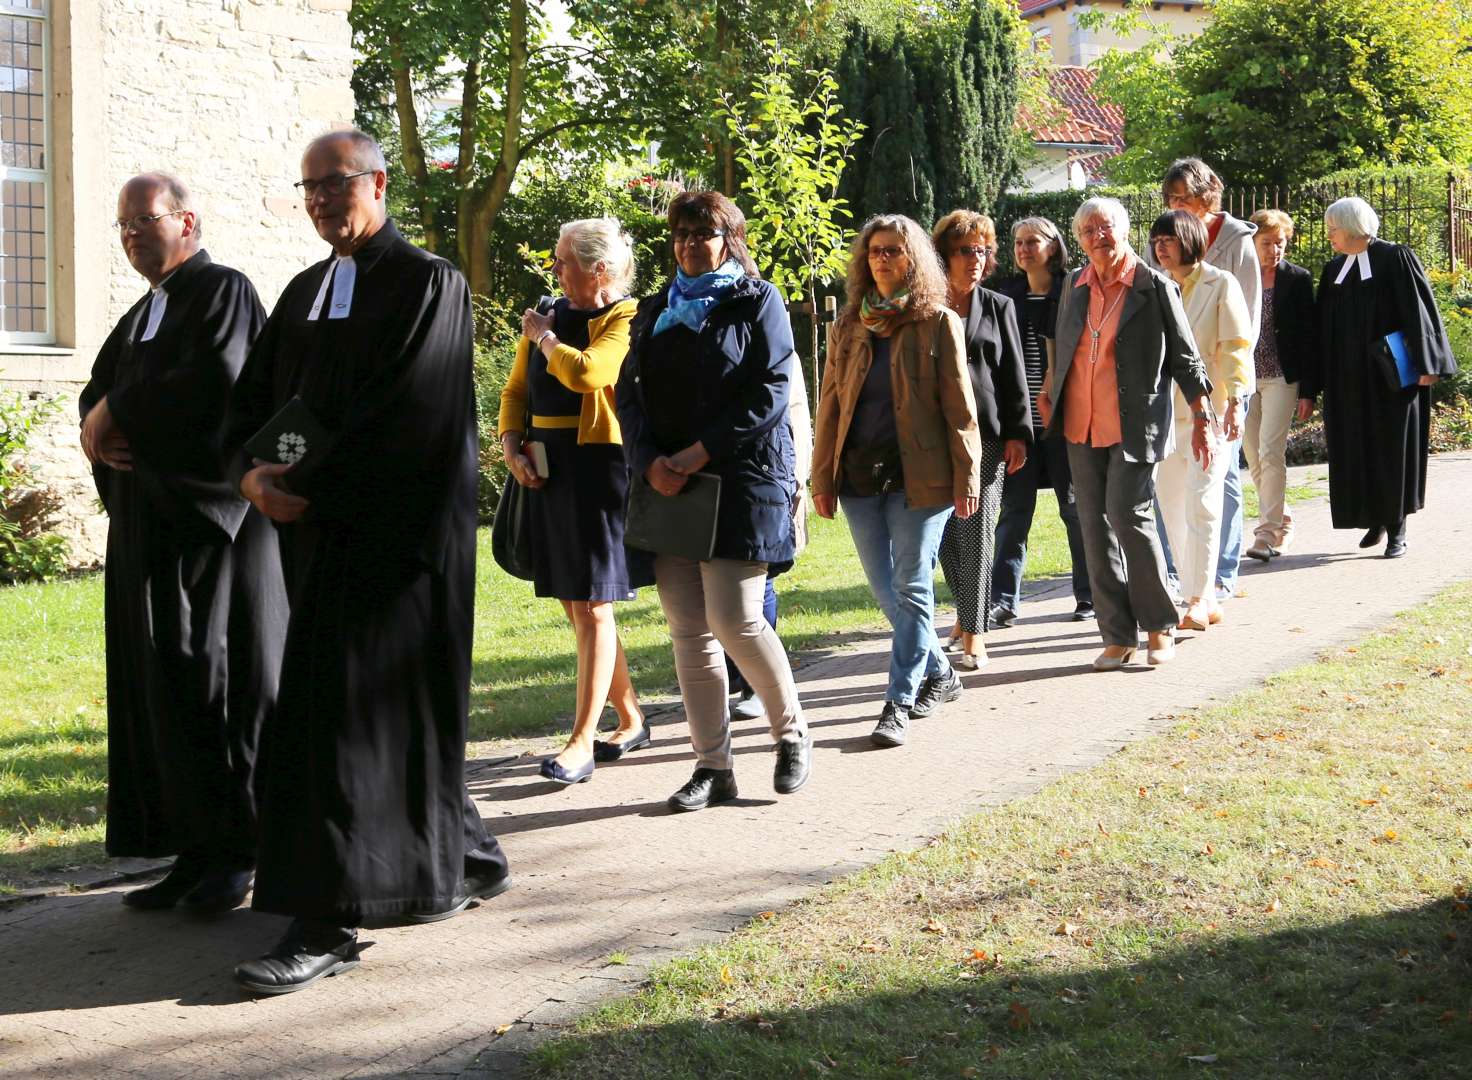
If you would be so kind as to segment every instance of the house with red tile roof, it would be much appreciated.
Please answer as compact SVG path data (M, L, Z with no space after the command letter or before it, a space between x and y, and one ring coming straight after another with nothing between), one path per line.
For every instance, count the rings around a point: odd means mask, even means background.
M1144 32L1122 36L1107 25L1095 28L1083 25L1082 14L1089 12L1121 13L1128 7L1152 24L1166 27L1177 36L1190 36L1200 32L1210 20L1209 8L1199 0L1151 0L1147 2L1123 0L1017 0L1019 10L1032 35L1035 48L1050 48L1055 64L1087 66L1110 49L1139 47L1147 40Z
M1057 107L1042 115L1019 114L1018 123L1032 133L1037 157L1024 174L1018 188L1037 191L1075 189L1103 181L1102 163L1123 149L1123 111L1118 107L1100 102L1092 91L1097 74L1087 66L1111 50L1130 50L1144 45L1148 37L1144 31L1123 35L1107 23L1091 27L1081 16L1088 12L1122 13L1127 7L1177 36L1194 36L1210 21L1209 9L1198 0L1154 0L1130 3L1125 0L1017 0L1019 11L1031 31L1034 50L1050 52L1054 65L1048 72L1049 91Z

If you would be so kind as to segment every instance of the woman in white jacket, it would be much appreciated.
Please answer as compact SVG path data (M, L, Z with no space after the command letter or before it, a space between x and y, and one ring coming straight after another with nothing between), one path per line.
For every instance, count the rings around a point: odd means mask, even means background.
M1158 218L1151 227L1150 246L1156 261L1180 288L1188 322L1212 384L1211 405L1221 422L1212 426L1229 446L1235 446L1244 417L1241 404L1253 391L1252 341L1256 327L1235 276L1206 263L1203 258L1208 243L1207 230L1195 216L1185 211L1170 211ZM1193 414L1178 390L1175 411L1176 439L1174 450L1159 466L1157 496L1170 547L1174 554L1181 595L1189 600L1179 628L1201 630L1222 620L1221 608L1214 586L1223 509L1223 483L1227 469L1226 453L1213 455L1206 470L1190 453L1189 442Z

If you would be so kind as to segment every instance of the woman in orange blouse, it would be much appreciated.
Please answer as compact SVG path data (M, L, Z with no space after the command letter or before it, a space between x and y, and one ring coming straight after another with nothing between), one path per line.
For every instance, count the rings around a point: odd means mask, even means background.
M1210 383L1188 327L1179 291L1165 276L1145 265L1128 245L1129 216L1117 199L1093 198L1081 204L1072 226L1090 264L1064 281L1057 318L1055 350L1038 404L1049 434L1061 432L1066 440L1099 628L1106 647L1093 663L1097 670L1116 670L1134 658L1141 627L1149 634L1149 661L1156 665L1172 659L1177 610L1169 592L1153 514L1155 470L1173 444L1172 380L1179 386L1192 409L1191 450L1204 467L1212 458Z

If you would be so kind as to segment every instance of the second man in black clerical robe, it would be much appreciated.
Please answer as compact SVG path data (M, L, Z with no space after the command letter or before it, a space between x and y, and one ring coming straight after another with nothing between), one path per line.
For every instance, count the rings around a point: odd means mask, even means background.
M287 286L246 366L236 394L233 437L245 442L295 396L332 440L294 465L255 467L242 477L241 490L278 523L291 605L278 712L262 738L259 777L262 841L253 907L296 919L273 953L237 968L237 980L254 993L286 993L356 964L355 926L438 919L503 890L508 882L505 857L484 828L463 784L469 699L476 541L477 436L472 379L472 319L467 283L450 264L407 243L384 214L385 171L377 146L361 132L337 132L313 142L302 162L307 211L336 254L306 270Z
M256 849L252 772L259 729L274 703L287 610L273 527L236 492L225 471L224 428L231 389L266 315L245 275L214 262L199 246L199 220L182 182L158 173L131 179L120 195L117 223L128 258L153 288L128 311L105 341L80 400L83 448L92 462L99 494L110 518L105 575L109 772L106 848L111 856L179 856L162 882L126 893L123 901L140 910L184 906L201 912L235 907L245 898Z
M1319 355L1310 358L1301 377L1299 415L1305 419L1322 391L1333 527L1367 529L1359 546L1370 548L1385 540L1385 557L1396 558L1406 553L1406 517L1424 506L1432 383L1458 370L1427 276L1411 249L1376 239L1379 219L1365 201L1351 197L1332 203L1325 214L1331 243L1340 254L1323 268L1318 295L1321 333ZM1401 349L1408 372L1399 371L1393 349Z

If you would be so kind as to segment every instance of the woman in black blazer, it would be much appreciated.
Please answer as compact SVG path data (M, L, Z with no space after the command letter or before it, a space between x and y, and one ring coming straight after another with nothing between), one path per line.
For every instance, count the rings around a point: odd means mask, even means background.
M967 363L975 399L981 443L980 508L967 519L952 518L947 524L938 557L957 606L957 621L949 641L962 643L961 669L975 669L988 661L981 637L990 626L995 533L1005 473L1014 473L1024 465L1032 436L1031 411L1014 304L1010 299L979 285L996 251L996 228L991 217L959 209L940 219L931 236L947 273L948 305L964 322Z
M1293 537L1292 515L1286 501L1286 443L1297 402L1300 364L1318 350L1318 320L1310 271L1282 259L1295 230L1291 218L1280 209L1258 210L1250 219L1258 227L1254 240L1261 269L1262 297L1260 329L1254 356L1257 390L1250 403L1244 431L1244 449L1259 498L1259 518L1248 556L1265 562L1286 550Z

